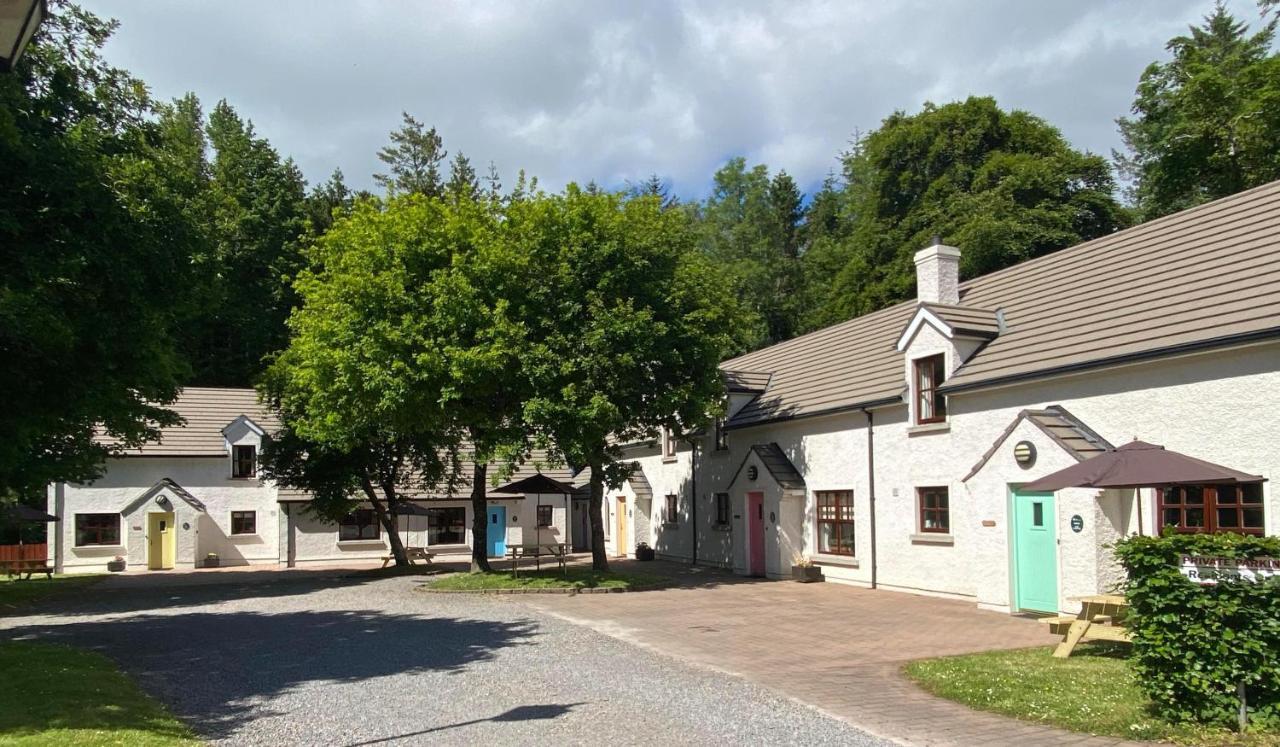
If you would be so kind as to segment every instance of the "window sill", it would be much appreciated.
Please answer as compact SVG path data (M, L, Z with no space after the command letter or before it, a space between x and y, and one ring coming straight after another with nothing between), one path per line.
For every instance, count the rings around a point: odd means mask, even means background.
M843 556L819 554L811 557L811 560L816 564L821 566L825 565L852 568L860 568L860 560L851 556Z
M674 463L678 461L678 456L664 456L661 460L663 464L667 464Z
M911 426L907 429L907 434L911 436L927 434L949 432L951 423L944 421L933 423L919 424Z
M88 550L92 549L99 550L120 550L124 549L124 544L116 544L97 544L75 545L74 544L73 549L78 550Z
M240 539L258 539L259 537L258 533L254 532L252 533L236 533L228 535L229 539L235 540Z
M717 532L730 532L732 529L732 525L727 523L721 523L712 525L711 530Z
M914 544L921 544L942 545L949 546L954 545L954 536L948 533L925 533L911 534L910 541Z
M372 545L385 546L384 541L380 538L375 539L364 539L342 540L337 541L338 546L342 547L347 546L365 546Z

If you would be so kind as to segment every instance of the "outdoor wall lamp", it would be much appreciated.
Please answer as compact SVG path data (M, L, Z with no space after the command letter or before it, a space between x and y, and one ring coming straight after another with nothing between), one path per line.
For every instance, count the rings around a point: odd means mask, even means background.
M47 14L46 0L0 0L0 72L9 72L21 56L34 33Z

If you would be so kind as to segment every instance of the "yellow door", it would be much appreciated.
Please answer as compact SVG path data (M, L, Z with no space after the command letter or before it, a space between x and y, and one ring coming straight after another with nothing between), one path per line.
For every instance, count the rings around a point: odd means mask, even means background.
M148 513L148 568L153 570L174 568L176 554L176 533L174 529L175 514L171 513Z
M617 496L617 535L616 554L624 557L627 553L627 537L626 500L625 496Z

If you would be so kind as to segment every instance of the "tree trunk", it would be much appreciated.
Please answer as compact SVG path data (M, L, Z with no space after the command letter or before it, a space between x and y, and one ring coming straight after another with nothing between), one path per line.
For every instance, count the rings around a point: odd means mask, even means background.
M471 559L471 572L488 572L492 571L487 554L488 519L486 494L487 466L477 460L473 467L471 500L473 516L473 537ZM495 527L495 530L505 532L505 527Z
M602 510L604 495L604 485L603 464L601 460L596 460L590 463L591 473L589 507L589 515L591 530L593 570L608 571L608 561L605 549L604 532Z
M410 564L403 544L398 533L397 519L394 511L399 502L393 491L389 490L385 501L379 498L377 493L370 482L366 481L364 485L365 492L380 523L388 535L391 552L397 567L408 567Z

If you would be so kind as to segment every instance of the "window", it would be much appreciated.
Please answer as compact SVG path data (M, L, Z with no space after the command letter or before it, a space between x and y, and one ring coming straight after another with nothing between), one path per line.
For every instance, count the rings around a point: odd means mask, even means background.
M378 539L381 534L375 513L372 509L356 509L342 520L339 527L339 541Z
M252 445L234 445L232 449L232 478L252 478L256 476L256 447Z
M714 493L715 509L715 524L721 526L728 526L730 523L730 497L728 493Z
M120 514L76 514L75 519L75 546L86 546L101 545L114 546L120 544Z
M465 535L466 511L465 507L432 507L427 509L427 521L428 525L427 542L429 546L436 545L448 545L465 544L466 540Z
M256 534L256 511L231 511L231 535L249 535Z
M553 507L550 505L539 505L537 508L537 527L551 527L553 523Z
M939 354L915 361L916 415L916 423L921 424L943 422L946 418L946 397L938 391L945 378L945 355Z
M947 487L927 487L917 489L920 517L920 532L949 533L949 492Z
M662 431L662 453L664 460L672 460L676 458L676 452L677 448L675 434L669 429L665 427Z
M1261 482L1232 485L1179 486L1161 489L1159 496L1159 514L1162 528L1168 526L1184 533L1217 532L1229 532L1260 535L1264 534L1264 518Z
M679 519L678 510L678 496L674 494L670 494L665 497L665 512L664 521L669 524L677 524Z
M853 499L853 491L817 491L815 495L817 511L818 553L855 556L855 529Z
M724 417L717 417L715 421L714 438L714 449L717 451L724 451L728 449L727 440L727 433L725 430L725 421Z

